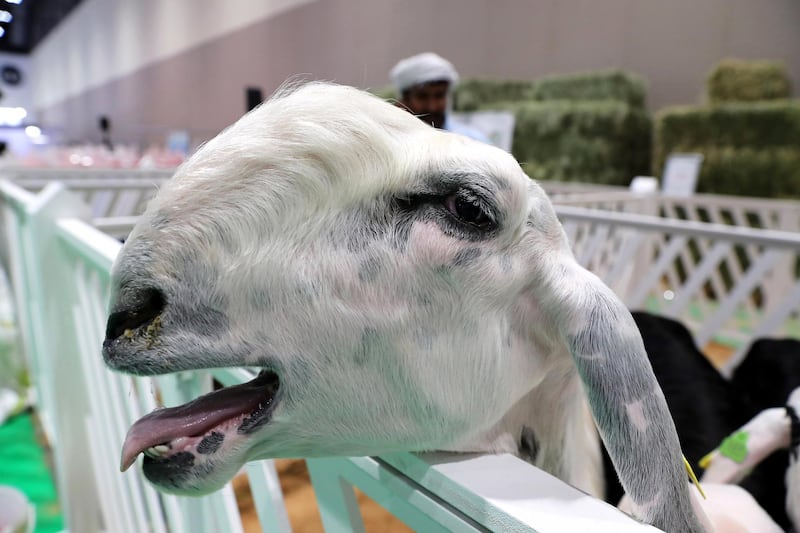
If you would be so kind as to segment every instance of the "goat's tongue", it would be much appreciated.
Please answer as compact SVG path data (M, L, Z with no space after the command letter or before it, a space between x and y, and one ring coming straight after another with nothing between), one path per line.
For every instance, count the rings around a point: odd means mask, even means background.
M122 449L121 470L125 471L134 463L138 454L153 446L168 442L176 438L199 436L225 421L256 410L260 404L268 403L277 391L277 381L272 373L262 372L258 377L244 384L228 387L204 395L192 401L180 406L155 410L134 423L128 431Z

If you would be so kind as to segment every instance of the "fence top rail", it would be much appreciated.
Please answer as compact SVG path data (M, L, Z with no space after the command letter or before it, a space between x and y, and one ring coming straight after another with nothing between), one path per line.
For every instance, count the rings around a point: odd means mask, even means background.
M558 193L554 195L553 202L561 205L578 204L578 205L592 202L640 201L653 200L663 198L659 195L645 195L632 192L628 190L612 190L608 191L598 191Z
M3 167L0 171L3 176L12 176L16 178L24 178L47 177L51 176L72 178L83 177L123 176L135 177L157 175L171 176L175 172L176 168L160 168L154 169L132 168L100 168L92 167L76 168L28 167Z
M704 237L741 243L792 249L800 252L800 234L775 230L759 229L666 218L630 213L624 213L595 209L589 209L581 207L554 205L556 213L562 221L573 220L596 223L604 225L612 225L630 227L643 230L693 237Z
M688 196L665 195L660 193L650 195L637 193L627 190L615 190L603 191L592 190L588 191L559 191L553 194L553 202L561 205L578 204L583 204L591 202L608 202L629 201L633 202L654 201L659 204L669 203L681 205L742 207L753 209L775 209L800 210L800 201L785 199L775 199L709 194L699 194Z
M105 217L93 218L92 223L93 226L111 236L127 236L136 224L140 217L136 215L131 215L127 216Z
M8 203L16 209L26 211L29 206L33 205L36 195L4 179L0 181L0 193Z
M549 194L568 194L595 193L603 191L611 192L628 191L628 188L624 186L592 183L551 181L543 180L536 182Z
M57 221L58 236L63 242L89 265L105 277L110 276L111 267L121 247L121 243L107 234L81 220L72 218L64 218Z
M640 523L608 503L593 497L563 482L517 457L509 454L460 454L444 452L431 452L422 454L398 453L372 458L377 462L394 468L438 497L454 506L471 519L493 531L519 531L519 524L528 524L536 531L547 532L566 531L629 532L654 532L658 530L650 526Z
M169 179L169 176L155 176L143 176L135 178L127 177L91 178L70 178L66 179L60 178L50 179L39 177L32 178L14 179L13 181L26 189L34 190L43 188L52 181L58 181L63 183L71 190L88 190L135 189L151 189L161 185Z
M701 193L689 196L680 196L660 194L656 196L665 200L677 203L697 204L704 205L709 204L720 205L742 206L754 208L789 208L800 209L800 201L789 199L779 199L731 195L709 194Z

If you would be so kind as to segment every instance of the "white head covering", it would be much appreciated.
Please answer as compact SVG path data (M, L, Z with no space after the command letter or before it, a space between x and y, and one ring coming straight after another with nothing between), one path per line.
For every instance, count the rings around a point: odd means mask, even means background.
M430 52L426 52L402 60L395 65L390 72L390 78L399 96L407 89L416 85L438 81L448 81L451 89L459 82L459 75L451 63L437 54Z

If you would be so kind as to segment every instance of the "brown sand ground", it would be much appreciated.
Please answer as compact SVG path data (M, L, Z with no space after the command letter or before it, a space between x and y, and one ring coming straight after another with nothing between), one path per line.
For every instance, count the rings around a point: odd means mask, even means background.
M710 342L703 351L707 357L718 370L722 368L732 354L733 355L734 350L729 346L713 342Z
M294 533L323 533L323 529L314 493L304 460L276 460L276 466L280 479L288 514ZM367 532L384 533L405 533L413 531L361 492L356 491L359 504ZM262 532L254 507L246 476L240 475L234 481L234 487L242 514L245 531L249 533L257 533ZM730 347L712 342L707 345L703 351L716 368L721 368L733 351Z
M320 533L324 531L317 506L317 503L304 460L276 460L275 463L279 476L289 519L294 533ZM367 532L384 533L406 533L414 531L404 524L361 492L356 490L358 502ZM256 514L246 475L241 475L236 477L233 483L242 516L245 533L256 533L263 532Z

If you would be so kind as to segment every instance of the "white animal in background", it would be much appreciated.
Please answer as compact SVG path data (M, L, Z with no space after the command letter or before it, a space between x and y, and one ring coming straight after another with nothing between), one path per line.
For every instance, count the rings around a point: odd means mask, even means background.
M702 482L703 497L696 493L692 494L692 503L697 512L707 520L707 530L717 533L782 533L783 531L770 516L758 503L749 492L737 485L712 482L708 483ZM631 499L626 494L618 505L619 510L629 513L633 511Z
M727 438L720 447L714 450L703 459L702 465L705 469L702 479L704 487L715 484L731 487L740 482L762 461L779 449L789 449L789 465L786 472L785 479L787 490L785 508L795 530L800 529L800 419L797 415L800 411L800 388L795 388L786 401L786 406L765 409ZM742 504L742 499L724 503L730 521L748 517L758 517L760 513L748 504ZM780 530L776 524L773 529L751 527L749 530L763 532Z
M703 529L691 506L677 434L629 311L600 280L577 264L545 192L502 150L431 128L406 112L356 89L325 84L309 84L283 91L206 144L184 164L156 196L126 242L113 270L113 298L103 355L109 367L132 374L147 375L210 367L253 366L264 368L254 382L214 392L184 406L156 411L133 425L123 448L123 468L144 451L144 474L162 490L198 495L221 487L246 461L264 458L383 454L398 451L512 452L573 485L601 497L602 471L597 433L588 415L592 414L638 517L665 530L684 533Z

